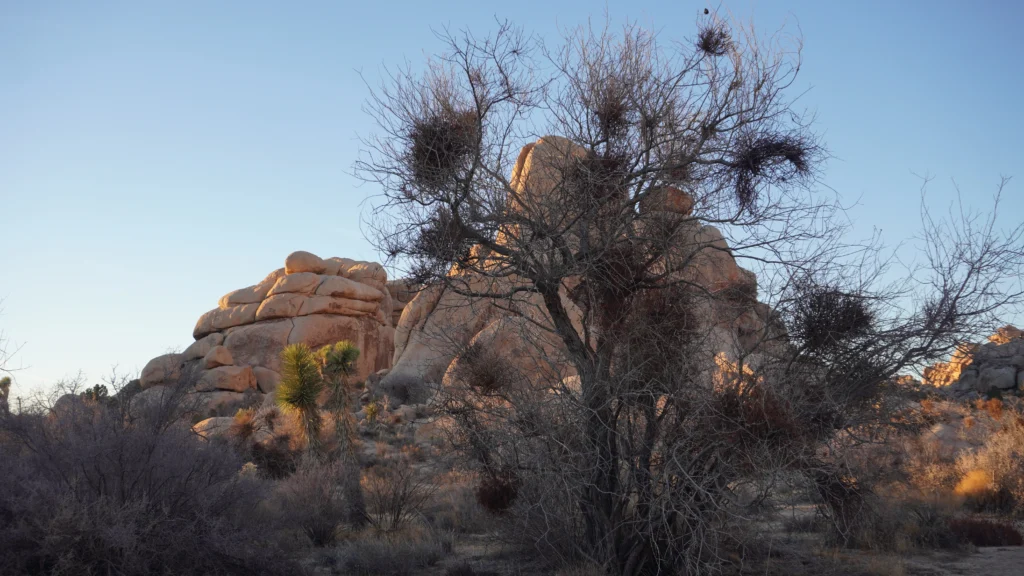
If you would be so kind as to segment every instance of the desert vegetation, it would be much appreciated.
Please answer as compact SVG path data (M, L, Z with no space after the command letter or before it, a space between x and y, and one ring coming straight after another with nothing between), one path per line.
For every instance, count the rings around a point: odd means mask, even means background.
M366 137L356 171L382 191L367 219L378 246L408 277L393 291L381 266L297 252L259 285L232 292L197 324L195 351L155 358L145 378L62 382L49 394L12 407L10 378L0 378L0 574L167 574L551 575L896 574L906 558L938 551L960 558L982 547L1024 545L1024 409L1014 351L1024 334L1003 328L989 345L973 345L1005 324L1024 302L1024 225L1002 231L991 214L958 209L939 216L922 204L918 258L907 265L878 240L851 243L842 205L816 186L829 151L790 90L801 65L800 38L762 35L707 13L687 41L672 42L639 27L573 30L552 47L505 23L492 37L442 33L446 48L420 73L395 71L367 103L379 132ZM375 370L355 340L369 325L374 346L391 337L404 371ZM317 316L341 316L329 338L296 342L296 323L313 326ZM231 415L210 416L210 405L221 393L240 403ZM280 353L266 354L271 333L283 326ZM405 308L392 328L393 299ZM978 388L950 390L955 377ZM0 336L0 376L7 369Z
M591 564L613 574L715 573L746 538L751 508L770 504L786 486L806 489L839 545L891 542L878 523L889 504L876 501L877 486L853 462L858 452L916 425L899 376L946 357L959 345L992 330L1021 303L1022 228L998 231L991 216L956 211L941 219L922 209L921 263L901 274L878 243L850 244L836 200L812 189L827 150L787 91L800 67L799 39L763 36L710 19L699 24L696 42L669 44L644 29L572 31L558 48L537 45L511 25L484 39L469 34L443 36L448 48L421 74L399 72L370 101L381 135L368 139L359 172L384 190L372 219L381 250L405 265L416 280L468 298L492 300L512 317L502 330L518 332L528 351L507 355L498 343L470 342L442 379L440 408L454 423L453 443L482 478L483 500L504 511L508 539L533 548L554 565ZM725 273L733 258L757 272ZM958 535L975 530L963 520ZM521 141L537 142L517 154Z

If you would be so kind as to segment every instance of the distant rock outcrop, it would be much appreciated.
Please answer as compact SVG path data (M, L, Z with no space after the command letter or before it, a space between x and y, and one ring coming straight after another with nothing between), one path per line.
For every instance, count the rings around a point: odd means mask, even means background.
M288 255L284 267L272 272L258 284L230 292L220 299L218 307L202 315L197 322L193 334L195 341L182 353L159 356L148 363L141 373L141 402L145 402L150 389L162 386L187 387L208 415L230 414L243 404L260 402L262 395L272 393L280 379L281 351L289 344L304 343L314 348L344 340L353 341L361 352L353 377L361 380L379 370L390 367L394 343L391 294L388 289L386 272L380 264L340 258L322 259L312 253L299 251Z
M991 394L995 391L1002 393L1024 389L1024 332L1012 326L1007 326L1000 329L993 335L989 337L989 342L962 346L952 357L949 362L937 364L923 371L924 381L928 384L943 388L954 395L960 397Z

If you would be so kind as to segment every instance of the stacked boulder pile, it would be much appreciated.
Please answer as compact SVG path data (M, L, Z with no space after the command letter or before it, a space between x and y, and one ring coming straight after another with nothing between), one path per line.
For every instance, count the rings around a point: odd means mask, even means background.
M139 401L160 397L167 389L185 389L199 407L199 411L209 416L229 415L242 406L260 402L275 389L280 379L281 353L288 344L304 343L314 349L343 340L352 341L361 351L354 378L362 380L372 373L390 366L394 343L392 298L388 289L386 272L380 264L340 258L322 259L308 252L298 251L287 256L284 267L272 272L258 284L224 294L216 307L200 317L193 332L194 342L181 353L163 355L151 360L141 372Z
M957 398L979 397L996 393L1013 393L1024 389L1024 332L1012 326L1005 326L990 337L988 342L963 346L953 355L949 362L937 364L924 370L923 374L925 382L942 389Z

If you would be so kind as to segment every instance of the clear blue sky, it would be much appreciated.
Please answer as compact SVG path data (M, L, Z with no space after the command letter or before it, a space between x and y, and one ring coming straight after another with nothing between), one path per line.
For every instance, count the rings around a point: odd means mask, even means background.
M254 1L70 2L0 0L0 297L6 298L0 328L23 347L16 361L28 367L16 375L18 389L41 386L83 369L94 381L116 364L131 372L167 349L188 346L195 320L228 291L255 283L296 249L361 259L379 259L358 227L362 201L371 191L348 175L357 153L357 136L371 129L360 107L367 94L358 72L375 82L382 64L417 62L440 47L431 30L446 26L489 31L496 15L552 40L560 28L603 17L606 4L581 2L258 2ZM785 25L805 38L805 65L797 89L811 89L802 102L818 114L818 126L834 155L824 180L847 199L862 201L851 213L861 231L879 227L891 244L916 232L920 182L913 173L935 176L931 196L939 203L949 202L952 177L983 206L1003 174L1017 176L1005 194L1004 222L1012 225L1024 217L1024 2L843 2L750 0L725 3L722 8L769 31ZM631 17L669 37L687 37L705 2L628 0L607 3L613 23Z

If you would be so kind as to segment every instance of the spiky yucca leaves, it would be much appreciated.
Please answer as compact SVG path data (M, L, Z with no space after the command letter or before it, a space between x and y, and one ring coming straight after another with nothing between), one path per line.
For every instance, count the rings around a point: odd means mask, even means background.
M356 363L360 355L360 351L351 341L341 341L323 348L319 350L318 354L322 361L324 374L329 380L333 377L339 377L346 378L352 374L356 368Z
M344 485L345 496L348 503L347 520L357 528L365 525L367 517L360 479L360 468L355 450L356 427L351 411L351 391L348 378L355 372L360 351L351 341L342 341L318 350L321 370L330 392L327 406L335 420L335 428L339 453L339 460L344 472L342 476Z
M341 341L318 350L317 356L320 362L322 373L330 392L327 407L336 418L336 428L340 450L351 452L355 433L351 413L351 391L349 387L348 377L354 374L360 351L351 341Z
M287 346L282 353L282 365L281 380L276 390L276 402L283 408L297 413L302 423L301 430L308 444L309 452L318 452L320 448L319 435L322 423L318 408L318 398L325 386L317 356L307 345L299 343Z

